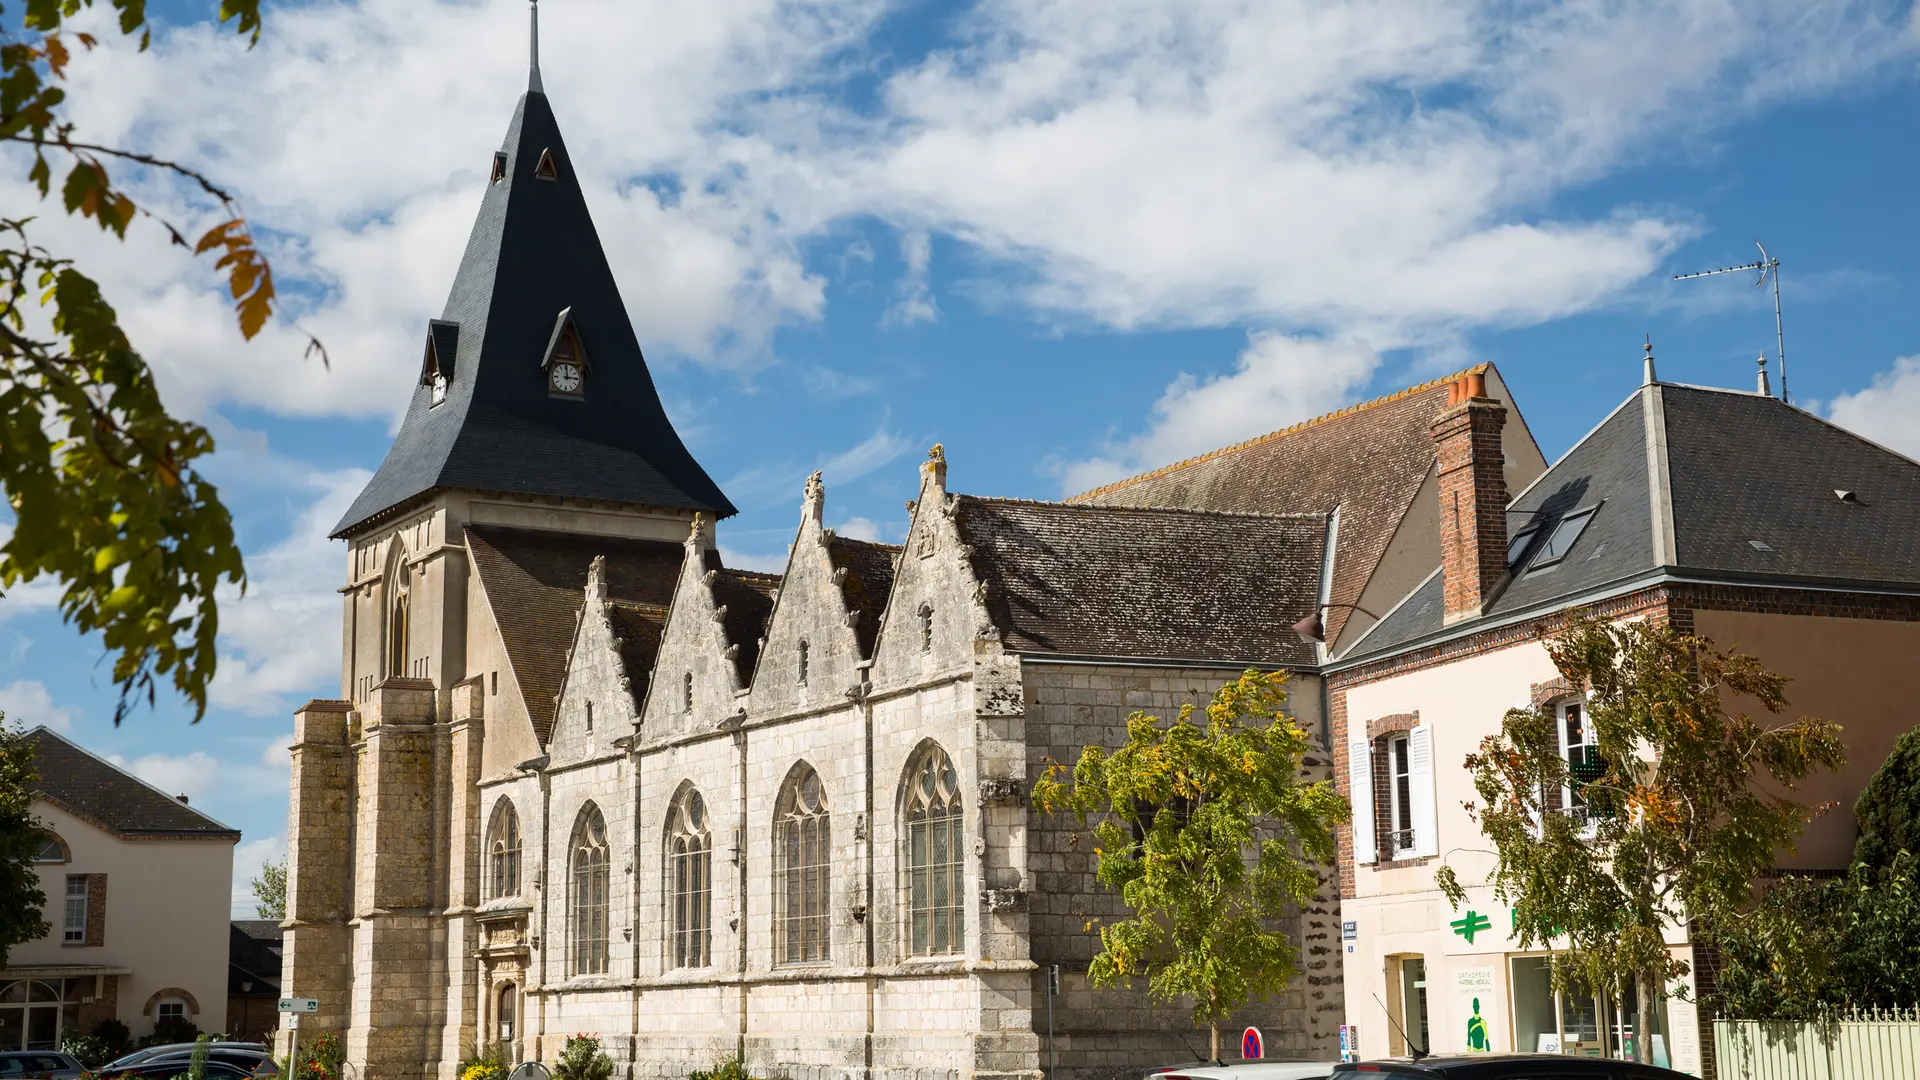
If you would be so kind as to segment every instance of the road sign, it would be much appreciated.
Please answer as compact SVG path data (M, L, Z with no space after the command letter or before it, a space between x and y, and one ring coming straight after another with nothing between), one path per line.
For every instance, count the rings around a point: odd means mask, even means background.
M284 997L279 999L279 1011L285 1013L318 1013L318 999Z
M1259 1060L1264 1056L1263 1039L1260 1030L1256 1027L1248 1026L1242 1035L1241 1054L1243 1060Z

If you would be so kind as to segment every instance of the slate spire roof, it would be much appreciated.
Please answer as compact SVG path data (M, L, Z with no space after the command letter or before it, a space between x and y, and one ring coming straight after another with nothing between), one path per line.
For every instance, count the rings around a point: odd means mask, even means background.
M480 209L441 319L421 327L421 352L395 361L422 367L405 419L384 463L332 532L338 538L439 488L576 498L729 515L736 509L683 445L664 412L535 65L530 91L521 97L481 201ZM549 395L545 365L548 353L569 323L585 361L584 392L579 399ZM444 400L435 404L434 373L445 377Z

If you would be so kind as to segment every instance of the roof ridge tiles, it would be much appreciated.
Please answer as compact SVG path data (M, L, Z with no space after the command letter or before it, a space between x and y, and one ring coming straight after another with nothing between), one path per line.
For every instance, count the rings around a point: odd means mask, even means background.
M1085 512L1092 511L1139 514L1157 514L1186 516L1270 520L1323 520L1329 515L1323 511L1305 511L1277 513L1160 506L1139 506L1119 504L1084 503L1076 502L1081 496L1062 501L975 495L963 493L955 493L961 498L985 503L1042 507Z
M1467 375L1485 373L1492 368L1491 362L1483 362L1457 372L1301 421L1283 428L1094 488L1071 497L1066 501L1077 503L1189 467L1278 439L1324 423L1393 402L1449 384Z

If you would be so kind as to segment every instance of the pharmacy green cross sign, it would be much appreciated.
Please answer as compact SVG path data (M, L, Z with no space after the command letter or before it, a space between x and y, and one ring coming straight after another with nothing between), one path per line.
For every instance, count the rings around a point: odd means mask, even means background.
M1488 917L1469 909L1461 919L1454 920L1450 924L1454 932L1464 937L1468 944L1472 944L1476 933L1490 929L1492 923Z

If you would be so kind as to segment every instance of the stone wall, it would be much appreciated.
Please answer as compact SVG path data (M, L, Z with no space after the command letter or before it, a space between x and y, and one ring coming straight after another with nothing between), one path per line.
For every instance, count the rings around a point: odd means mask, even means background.
M1053 1028L1060 1080L1096 1080L1136 1076L1155 1066L1206 1058L1208 1031L1195 1028L1186 1006L1153 1002L1143 989L1091 988L1084 973L1099 948L1098 925L1127 913L1119 898L1096 881L1090 834L1069 817L1051 818L1029 809L1029 841L1033 888L1030 910L1036 1028L1046 1032L1045 967L1058 964L1062 971L1062 995L1053 1001ZM1028 785L1054 761L1071 768L1085 746L1119 747L1125 740L1125 718L1138 709L1169 718L1187 703L1203 708L1217 688L1241 674L1232 669L1053 664L1028 658L1022 666L1027 703ZM1261 1027L1269 1056L1329 1059L1336 1055L1343 1003L1337 935L1337 880L1331 866L1323 876L1322 894L1302 912L1292 928L1301 973L1283 999L1252 1003L1232 1018L1230 1048L1245 1025ZM1289 685L1289 710L1317 740L1322 729L1320 685L1316 677L1296 677ZM1306 760L1308 778L1332 779L1327 759L1317 752Z

